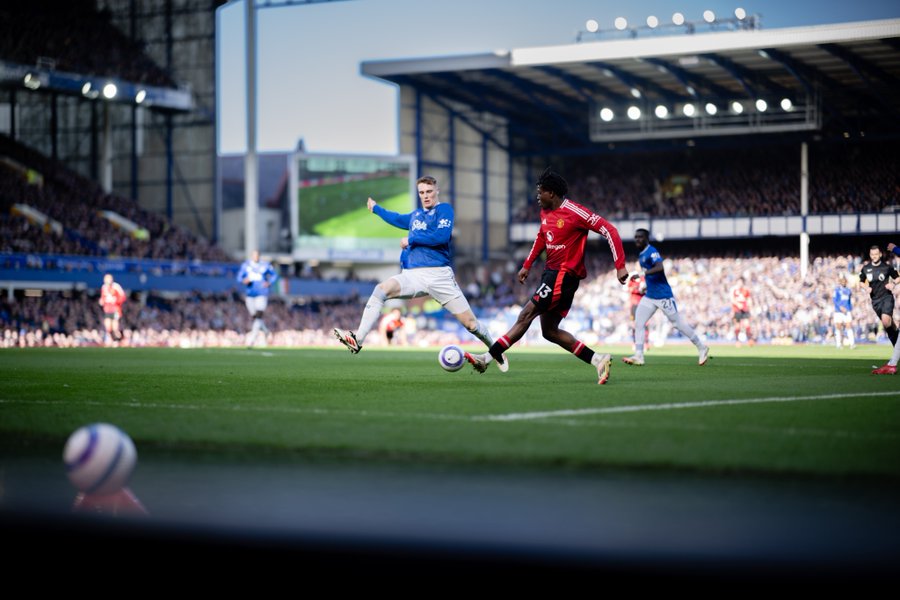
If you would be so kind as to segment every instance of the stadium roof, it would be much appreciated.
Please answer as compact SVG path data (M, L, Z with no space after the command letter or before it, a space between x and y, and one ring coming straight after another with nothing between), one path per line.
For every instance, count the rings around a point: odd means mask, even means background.
M670 109L694 102L700 109L710 102L726 109L732 101L745 101L752 112L755 100L765 98L773 108L785 97L798 105L812 101L821 115L814 128L836 133L847 131L898 134L900 126L900 19L770 30L753 30L579 43L548 47L523 48L476 55L363 62L363 74L409 87L454 107L459 113L488 112L508 119L512 153L541 144L544 152L598 148L591 136L591 120L601 107L618 107L621 116L626 106L638 104L648 116L658 104Z

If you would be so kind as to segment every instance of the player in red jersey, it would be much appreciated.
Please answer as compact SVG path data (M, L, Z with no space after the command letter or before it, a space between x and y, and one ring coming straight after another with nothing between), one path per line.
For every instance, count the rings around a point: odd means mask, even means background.
M736 345L740 345L740 333L742 326L747 340L752 346L753 340L751 333L750 320L751 298L751 293L749 289L744 286L744 280L740 277L730 293L735 331L735 339Z
M108 344L111 341L119 341L122 337L119 326L119 322L122 314L122 306L126 299L126 295L123 289L119 284L115 282L111 274L105 274L103 280L104 282L101 288L99 303L103 310L104 316L104 325L106 333L106 340Z
M398 345L404 346L408 345L404 330L405 323L402 317L402 313L399 308L394 308L386 315L382 317L379 328L380 332L389 346L395 339Z
M523 336L535 318L540 317L543 337L555 343L597 369L599 384L605 384L610 374L610 354L597 354L570 333L559 328L560 321L567 315L581 279L585 278L584 253L589 230L600 233L608 242L616 268L618 281L623 285L628 277L621 239L615 227L600 216L565 197L569 187L565 179L548 168L537 182L537 199L541 208L541 225L532 249L518 274L519 283L524 284L536 259L546 249L546 262L541 281L530 302L522 310L512 328L492 345L488 353L479 355L465 354L477 372L484 372L490 363L501 358L503 353Z
M629 278L627 284L627 288L629 295L629 308L632 325L632 340L635 339L634 334L635 318L637 306L646 293L646 285L645 278L639 273L634 273ZM645 342L649 335L649 331L645 327Z

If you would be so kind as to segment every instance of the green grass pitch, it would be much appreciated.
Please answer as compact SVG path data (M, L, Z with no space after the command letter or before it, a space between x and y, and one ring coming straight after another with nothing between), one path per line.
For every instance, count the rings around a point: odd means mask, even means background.
M900 377L870 375L871 365L884 363L890 348L883 346L841 351L820 347L713 347L711 363L699 368L692 347L676 346L649 352L645 367L630 367L619 362L628 349L616 347L610 383L598 387L594 369L558 349L512 349L510 373L474 374L470 368L447 374L436 363L437 350L367 349L355 356L335 348L203 349L44 349L0 351L0 434L5 454L31 443L62 443L78 426L102 420L127 430L140 448L175 448L212 454L240 449L248 453L394 459L436 463L493 464L575 468L680 469L708 472L898 477L900 469Z

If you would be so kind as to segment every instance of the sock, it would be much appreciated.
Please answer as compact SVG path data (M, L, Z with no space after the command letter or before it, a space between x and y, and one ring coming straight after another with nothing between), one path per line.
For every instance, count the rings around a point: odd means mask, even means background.
M589 364L593 364L592 360L595 354L593 350L585 345L582 341L577 340L570 350L575 356Z
M849 327L846 333L851 347L855 346L855 335L852 327Z
M893 353L890 359L887 364L891 366L897 366L898 362L900 362L900 345L895 345L894 348Z
M893 325L889 328L884 329L890 340L892 345L896 346L898 337L898 331L897 326Z
M497 339L490 347L488 355L502 363L502 355L511 345L509 339L504 335Z
M695 331L683 318L679 312L674 322L675 327L688 338L698 349L702 349L704 347ZM749 341L749 334L748 339Z
M493 345L493 340L490 335L487 329L480 321L476 320L474 330L469 331L474 335L480 340L489 348Z
M357 341L361 346L366 336L371 330L379 319L386 299L386 295L380 287L376 286L371 295L366 305L358 328L356 334Z
M842 339L841 332L839 328L836 328L834 333L835 339L835 343L837 348L840 348Z

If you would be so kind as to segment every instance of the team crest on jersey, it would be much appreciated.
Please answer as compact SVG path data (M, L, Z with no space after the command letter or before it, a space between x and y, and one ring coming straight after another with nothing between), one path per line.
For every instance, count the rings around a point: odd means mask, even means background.
M557 221L556 226L559 228L563 228L565 224L565 221L561 218L560 217Z
M546 233L546 237L548 242L552 242L553 240L553 235L551 231L547 231Z
M439 220L437 227L438 229L443 228L447 228L451 227L451 221L448 219L444 218Z
M416 220L412 222L411 230L414 231L421 230L425 230L427 229L427 225L424 221Z

